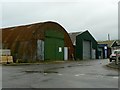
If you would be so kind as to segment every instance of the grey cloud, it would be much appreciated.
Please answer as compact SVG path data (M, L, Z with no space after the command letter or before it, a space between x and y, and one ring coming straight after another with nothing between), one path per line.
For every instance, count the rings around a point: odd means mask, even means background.
M59 2L33 2L13 3L5 2L2 7L3 7L2 11L3 13L2 15L3 27L18 25L22 24L26 24L36 22L38 22L50 20L55 21L59 23L69 32L79 31L89 29L90 31L97 40L105 40L108 32L108 29L112 39L117 39L117 17L118 12L117 11L117 1L119 0L78 0L78 2L72 2L74 3L68 2L63 2L57 3Z

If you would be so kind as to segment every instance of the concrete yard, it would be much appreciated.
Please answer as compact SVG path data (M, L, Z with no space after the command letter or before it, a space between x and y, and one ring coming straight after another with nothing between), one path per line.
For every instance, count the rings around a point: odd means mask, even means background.
M2 88L118 88L118 71L115 69L113 69L106 67L106 63L107 65L109 63L107 59L103 60L88 60L76 62L63 63L55 64L47 64L31 65L13 66L2 66Z

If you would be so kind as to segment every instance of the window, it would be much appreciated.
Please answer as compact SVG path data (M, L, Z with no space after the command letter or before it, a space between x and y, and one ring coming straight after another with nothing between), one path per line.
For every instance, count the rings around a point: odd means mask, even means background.
M62 52L62 47L59 47L59 52Z

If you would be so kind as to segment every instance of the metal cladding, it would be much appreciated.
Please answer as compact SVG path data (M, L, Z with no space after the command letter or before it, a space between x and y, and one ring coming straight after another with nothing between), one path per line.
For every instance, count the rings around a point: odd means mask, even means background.
M60 25L58 23L52 22L48 21L50 22L38 23L37 23L29 25L19 26L15 27L7 28L2 29L2 45L4 49L11 49L13 55L17 54L17 58L20 59L33 59L31 60L35 59L37 44L37 40L43 40L44 42L45 38L45 31L50 30L56 30L63 33L64 35L64 45L65 43L64 47L68 47L69 49L69 59L72 59L72 55L74 54L74 50L72 42L66 30Z
M86 31L85 31L76 36L76 58L80 60L87 59L94 59L98 58L97 53L98 52L97 49L97 42L94 38L90 33L88 30Z

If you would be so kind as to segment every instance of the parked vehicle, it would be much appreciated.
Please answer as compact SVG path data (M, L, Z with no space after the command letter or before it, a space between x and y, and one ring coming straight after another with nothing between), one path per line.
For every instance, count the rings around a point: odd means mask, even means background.
M111 63L114 59L115 62L118 56L118 58L119 62L120 60L120 50L114 50L110 56L109 60L110 60Z

